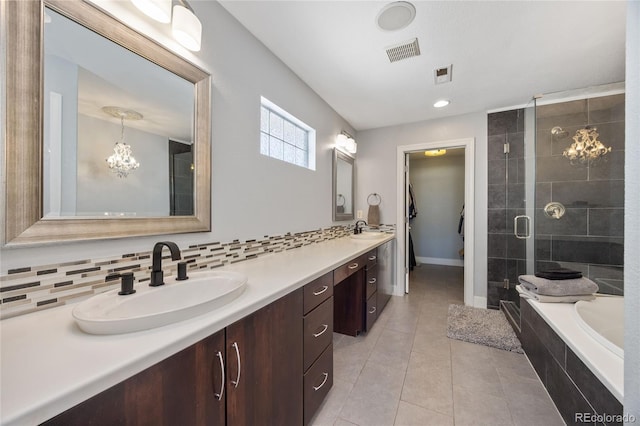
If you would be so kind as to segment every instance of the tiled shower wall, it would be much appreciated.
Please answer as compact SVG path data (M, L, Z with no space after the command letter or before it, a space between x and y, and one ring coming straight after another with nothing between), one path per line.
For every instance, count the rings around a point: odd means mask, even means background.
M28 265L8 271L8 275L0 276L0 318L3 319L73 302L85 297L119 287L120 283L117 274L125 272L134 272L136 284L148 282L150 278L151 258L151 251L139 253L128 253L109 258L80 260L61 264L36 266ZM217 242L189 246L181 249L182 261L188 261L188 271L211 269L238 262L249 260L263 255L280 252L343 237L352 232L352 226L335 226L329 228L293 234L289 233L281 236L266 236L262 239L241 242L237 240L225 243ZM163 267L166 277L176 274L178 261L171 261L168 250L164 250ZM382 225L379 230L386 232L394 232L395 225Z
M536 134L535 265L536 271L561 266L578 270L598 283L602 293L623 294L624 178L624 94L539 106L536 111ZM514 290L503 290L503 279L508 278L513 288L518 275L525 273L526 263L525 242L513 237L513 216L524 213L525 202L524 197L524 109L490 114L488 118L489 185L488 192L488 306L497 308L500 299L515 298ZM613 149L602 161L592 164L572 164L561 153L571 144L576 131L586 126L596 127L600 141ZM542 209L551 201L558 201L566 207L566 214L559 220L547 218ZM510 142L510 158L507 165L503 151L504 142ZM551 129L560 126L564 132L558 135L551 135ZM509 169L509 184L505 178L505 167Z

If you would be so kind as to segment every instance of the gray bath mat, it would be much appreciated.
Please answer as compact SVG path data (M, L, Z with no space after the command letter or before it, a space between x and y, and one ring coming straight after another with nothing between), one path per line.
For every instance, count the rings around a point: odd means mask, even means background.
M451 304L448 309L447 330L447 336L450 338L483 345L517 353L523 353L521 344L507 320L502 312L498 310L481 309L460 305Z

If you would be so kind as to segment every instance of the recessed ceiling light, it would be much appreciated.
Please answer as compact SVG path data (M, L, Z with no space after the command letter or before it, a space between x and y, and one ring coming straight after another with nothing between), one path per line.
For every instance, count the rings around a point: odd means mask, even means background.
M415 17L416 12L415 8L411 3L403 1L399 1L390 3L383 7L376 17L376 22L379 28L386 31L395 31L404 28L410 24Z
M446 100L442 99L444 100L439 100L432 105L436 108L441 108L446 106L449 105L450 101L448 100Z

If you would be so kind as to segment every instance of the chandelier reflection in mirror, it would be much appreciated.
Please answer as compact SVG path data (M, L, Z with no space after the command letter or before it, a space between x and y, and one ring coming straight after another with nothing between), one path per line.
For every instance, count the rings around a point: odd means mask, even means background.
M597 128L588 126L584 128L577 130L575 135L573 137L574 142L563 151L563 156L567 157L571 162L573 164L577 162L582 163L596 163L613 149L610 147L606 147L602 142L598 140L599 133L597 132Z
M143 118L142 114L132 110L127 110L119 107L109 106L104 106L102 111L121 120L121 133L119 141L117 141L114 147L114 153L106 159L107 164L110 170L116 174L121 178L126 178L128 174L139 167L140 163L136 160L132 154L131 146L125 143L124 138L124 120L140 120Z

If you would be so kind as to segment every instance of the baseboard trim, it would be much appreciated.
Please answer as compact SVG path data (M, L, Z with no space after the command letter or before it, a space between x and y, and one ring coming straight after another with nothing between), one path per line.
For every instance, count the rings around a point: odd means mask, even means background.
M446 259L442 258L420 257L416 257L417 263L422 264L431 264L449 266L464 267L464 261L461 259Z
M474 296L474 304L473 306L477 308L481 308L486 309L487 307L487 299L486 297Z

